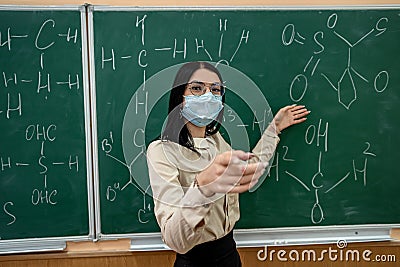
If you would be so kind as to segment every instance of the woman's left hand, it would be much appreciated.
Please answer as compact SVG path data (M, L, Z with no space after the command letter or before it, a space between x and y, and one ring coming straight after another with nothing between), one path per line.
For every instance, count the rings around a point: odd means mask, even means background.
M311 112L306 109L304 105L299 105L293 104L295 105L286 106L280 109L274 118L274 121L278 131L279 132L294 124L297 124L303 122L307 119L306 116Z

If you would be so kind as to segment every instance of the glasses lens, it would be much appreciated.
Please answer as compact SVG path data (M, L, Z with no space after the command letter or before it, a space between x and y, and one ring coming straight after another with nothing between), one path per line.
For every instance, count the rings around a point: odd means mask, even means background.
M204 84L202 84L197 82L193 82L189 84L189 86L190 90L193 95L197 95L198 96L204 94L205 90L205 88Z
M210 88L211 93L215 95L222 96L224 94L225 90L224 91L224 86L220 84L213 84Z

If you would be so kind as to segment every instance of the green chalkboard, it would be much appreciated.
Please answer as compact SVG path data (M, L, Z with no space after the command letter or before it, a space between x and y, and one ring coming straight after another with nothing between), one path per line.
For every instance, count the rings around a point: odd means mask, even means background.
M87 97L88 83L85 45L85 37L82 33L85 11L85 7L53 8L4 7L0 9L0 182L0 247L5 251L9 240L22 240L21 246L27 245L26 239L50 238L54 239L70 237L88 239L92 231L93 220L90 215L89 188L90 181L89 162L90 141L88 128ZM33 249L40 249L44 241L36 245Z
M168 93L159 97L154 91L154 79L164 79L165 92L172 85L174 65L191 61L210 61L229 66L242 74L256 85L246 91L246 97L234 92L240 86L228 79L230 89L226 97L225 125L232 125L244 133L243 140L248 140L253 147L261 134L257 126L263 122L262 111L268 117L282 106L295 103L304 104L312 111L305 123L292 127L283 133L267 179L255 192L243 194L240 198L241 216L236 229L315 226L395 224L400 222L399 171L395 164L400 157L399 114L400 54L400 10L395 8L343 9L205 9L119 9L95 8L92 12L96 107L99 219L101 224L100 235L159 232L153 213L153 204L148 186L146 161L144 155L146 145L160 134L167 112ZM272 109L242 100L257 93L254 87L259 89ZM126 128L125 118L142 117L146 122ZM241 148L237 142L233 147Z

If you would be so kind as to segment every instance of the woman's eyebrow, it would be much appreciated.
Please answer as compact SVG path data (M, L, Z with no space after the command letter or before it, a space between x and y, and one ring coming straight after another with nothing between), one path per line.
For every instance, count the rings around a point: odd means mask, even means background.
M201 81L194 80L189 82L190 83L200 83L204 85L205 83Z

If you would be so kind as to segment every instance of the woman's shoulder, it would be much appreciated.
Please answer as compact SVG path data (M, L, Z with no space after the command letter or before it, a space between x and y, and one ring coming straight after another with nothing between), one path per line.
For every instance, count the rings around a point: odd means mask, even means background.
M154 149L160 147L168 146L171 147L180 145L172 141L168 140L157 139L152 141L151 141L148 146L148 149Z
M155 155L160 156L165 154L166 153L170 154L171 152L176 151L177 148L178 150L179 144L176 143L168 140L164 140L158 139L153 141L148 145L147 150L147 155L151 157L153 155Z
M152 140L154 141L150 142L147 148L148 152L150 150L157 149L157 147L159 147L161 142L163 141L159 139L155 140Z
M172 142L159 139L158 139L151 142L150 143L147 148L148 153L150 151L158 151L162 149L166 146L170 146L173 144L171 144Z
M167 140L156 140L151 142L148 146L147 151L147 161L153 164L160 164L165 167L165 166L169 166L173 168L178 168L182 164L181 162L186 158L181 155L183 155L182 148L187 149L174 142Z

